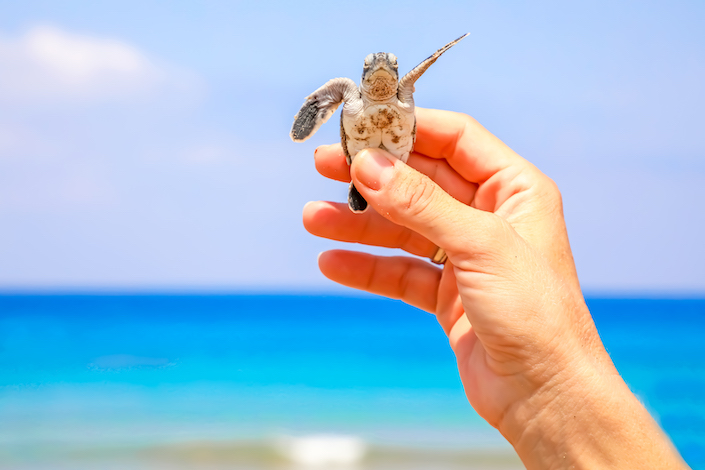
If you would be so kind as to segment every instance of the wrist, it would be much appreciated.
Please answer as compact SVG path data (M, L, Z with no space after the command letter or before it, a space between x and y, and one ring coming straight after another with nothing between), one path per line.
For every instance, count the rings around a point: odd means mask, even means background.
M528 469L589 468L687 468L676 451L640 402L632 393L614 369L611 373L600 367L595 367L590 360L579 360L575 359L549 382L524 401L516 404L505 414L500 427L502 434L509 440Z

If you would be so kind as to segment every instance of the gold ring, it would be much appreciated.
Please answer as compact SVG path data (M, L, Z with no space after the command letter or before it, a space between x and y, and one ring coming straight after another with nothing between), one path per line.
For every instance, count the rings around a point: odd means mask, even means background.
M444 249L440 247L438 247L435 253L431 258L430 256L430 261L436 264L442 265L446 262L448 258L446 253Z

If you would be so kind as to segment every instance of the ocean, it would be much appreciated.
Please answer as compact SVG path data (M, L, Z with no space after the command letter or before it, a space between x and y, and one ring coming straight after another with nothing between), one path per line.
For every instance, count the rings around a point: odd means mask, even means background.
M466 401L447 339L432 316L399 302L373 297L309 295L0 295L0 469L289 469L522 469L510 446L472 410ZM705 300L589 298L588 302L603 340L624 379L654 415L693 469L705 469Z

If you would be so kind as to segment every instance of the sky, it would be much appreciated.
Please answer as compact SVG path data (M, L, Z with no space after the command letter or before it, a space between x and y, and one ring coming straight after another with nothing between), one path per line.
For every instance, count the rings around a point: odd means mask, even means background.
M345 76L358 81L365 56L371 52L394 52L403 74L444 44L468 31L471 35L447 53L417 82L416 104L468 113L555 180L562 191L569 233L583 289L595 294L684 295L705 293L704 201L705 182L705 2L525 1L356 2L108 1L0 1L0 291L39 290L343 291L317 272L317 253L343 244L315 238L303 229L300 212L307 200L346 200L347 185L323 179L313 168L313 149L340 138L335 116L309 142L293 144L287 134L303 98L330 78Z

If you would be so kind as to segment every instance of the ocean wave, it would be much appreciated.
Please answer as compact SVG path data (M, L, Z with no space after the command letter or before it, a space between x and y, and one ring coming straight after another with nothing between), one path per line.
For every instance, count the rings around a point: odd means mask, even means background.
M311 467L321 467L331 465L348 466L361 462L368 450L367 444L360 437L343 435L320 434L299 437L285 436L274 441L274 447L283 457L296 464Z

